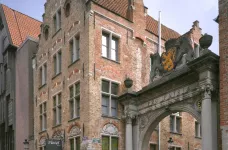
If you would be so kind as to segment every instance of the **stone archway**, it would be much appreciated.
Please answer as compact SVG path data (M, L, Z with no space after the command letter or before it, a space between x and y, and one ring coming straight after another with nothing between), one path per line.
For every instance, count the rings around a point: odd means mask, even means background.
M218 61L219 57L208 50L204 55L184 65L180 68L167 73L161 78L153 82L138 92L128 92L119 97L119 101L124 105L124 118L126 121L126 150L147 150L148 146L149 138L153 130L160 121L166 116L173 112L187 112L197 119L202 124L202 146L203 150L217 150L217 114L218 92Z

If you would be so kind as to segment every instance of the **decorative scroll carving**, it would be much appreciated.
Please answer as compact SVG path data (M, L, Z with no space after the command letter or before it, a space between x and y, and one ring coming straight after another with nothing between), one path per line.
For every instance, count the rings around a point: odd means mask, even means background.
M106 124L103 128L101 132L103 134L112 135L119 136L118 130L116 126L112 124L108 123L110 124Z
M59 130L55 131L52 137L54 139L63 140L64 138L64 131L62 130Z
M76 126L73 126L70 131L69 134L70 137L72 137L80 135L81 133L80 129Z
M171 39L169 40L165 43L165 47L166 51L162 53L161 58L160 55L157 53L151 56L151 82L155 81L161 78L162 78L163 74L172 70L182 68L188 62L194 59L195 54L193 49L191 40L188 38L184 36L182 36L180 37L175 39Z
M44 137L41 137L39 143L40 146L45 146L46 144L46 139L48 138Z

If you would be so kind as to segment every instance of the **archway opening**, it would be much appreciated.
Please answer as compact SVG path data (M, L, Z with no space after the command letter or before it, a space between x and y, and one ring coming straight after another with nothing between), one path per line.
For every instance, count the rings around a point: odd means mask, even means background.
M174 142L172 144L172 149L170 150L192 149L201 149L201 129L200 124L201 122L200 113L195 110L186 108L181 108L183 109L174 109L168 111L166 110L161 110L155 113L152 118L148 121L149 126L146 127L142 133L141 136L142 141L141 150L164 150L168 149L168 142L169 138L172 138Z

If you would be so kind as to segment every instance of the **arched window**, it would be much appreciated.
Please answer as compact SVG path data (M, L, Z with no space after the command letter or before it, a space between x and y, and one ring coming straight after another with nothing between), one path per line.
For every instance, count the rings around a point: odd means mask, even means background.
M81 131L77 126L73 126L70 131L69 134L70 149L71 150L80 150L80 144L81 142L80 137Z
M45 24L44 29L43 31L45 40L47 40L49 36L49 27L50 26L46 25Z
M65 15L67 18L70 14L71 8L71 0L66 0L64 6Z
M102 136L102 150L118 150L118 143L119 135L118 130L116 126L110 123L108 124L106 124L103 128L101 132Z

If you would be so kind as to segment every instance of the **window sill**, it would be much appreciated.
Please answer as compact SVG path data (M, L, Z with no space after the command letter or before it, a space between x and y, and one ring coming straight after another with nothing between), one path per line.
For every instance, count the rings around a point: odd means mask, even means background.
M47 132L46 128L45 130L39 132L39 134L41 134Z
M80 117L76 117L76 118L71 119L67 122L70 122L80 119Z
M55 74L52 78L52 81L54 79L62 73L62 72L57 73L59 74Z
M73 65L80 60L80 58L71 63L68 67L69 68Z
M56 128L61 126L61 124L60 124L53 126L52 129Z
M182 136L182 133L174 132L170 131L170 133L180 135Z
M56 34L57 36L57 34L61 29L61 27L53 34L52 38L56 37L55 36Z
M47 85L46 83L42 85L39 87L39 90Z
M118 61L113 60L103 56L101 57L107 60L111 61L115 63L120 64L120 62Z
M197 137L195 136L196 139L202 139L202 137Z
M102 117L107 118L113 119L120 120L120 118L111 116L102 115Z

